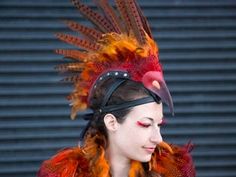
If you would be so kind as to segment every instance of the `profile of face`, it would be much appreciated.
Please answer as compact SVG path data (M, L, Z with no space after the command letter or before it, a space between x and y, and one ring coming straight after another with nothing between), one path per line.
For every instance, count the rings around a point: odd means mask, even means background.
M150 102L152 103L148 103L136 106L126 115L124 122L118 123L116 119L112 114L108 114L104 117L104 121L108 131L109 143L110 149L112 149L112 152L121 158L125 158L135 160L142 162L146 162L150 161L152 155L158 143L162 142L162 137L160 131L160 126L163 121L163 107L162 103Z

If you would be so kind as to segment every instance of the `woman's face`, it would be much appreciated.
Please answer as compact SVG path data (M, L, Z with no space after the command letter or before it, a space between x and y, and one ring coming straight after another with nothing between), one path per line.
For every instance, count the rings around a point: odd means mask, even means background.
M158 104L156 102L152 102L134 107L130 113L126 117L125 121L117 126L117 130L112 133L112 143L114 143L115 152L121 155L130 159L135 160L142 162L146 162L150 160L153 152L156 147L156 145L162 141L162 137L160 131L160 126L163 120L163 108L162 103Z

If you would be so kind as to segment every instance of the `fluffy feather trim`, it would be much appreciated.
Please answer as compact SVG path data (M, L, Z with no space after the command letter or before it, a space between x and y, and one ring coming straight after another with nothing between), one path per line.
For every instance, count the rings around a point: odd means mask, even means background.
M89 163L87 159L85 158L83 153L80 148L76 147L75 148L65 149L61 151L51 158L51 159L44 161L38 173L37 174L38 177L90 177L89 172Z
M164 177L195 177L196 173L194 165L190 152L193 148L193 144L189 143L183 147L181 147L174 145L170 145L172 152L171 152L167 149L160 148L158 151L156 151L152 157L151 163L152 165L152 170Z
M75 148L66 149L61 151L50 159L45 161L42 165L37 175L39 177L110 177L110 168L105 158L105 152L103 147L95 142L101 141L103 139L99 139L99 136L95 136L87 141L84 148L74 147ZM157 147L156 151L155 151L149 164L149 171L145 172L142 163L135 161L131 161L129 173L129 177L144 177L148 175L144 173L158 174L162 177L195 177L195 169L190 152L193 147L190 143L182 147L174 145L170 145L170 148L166 143Z

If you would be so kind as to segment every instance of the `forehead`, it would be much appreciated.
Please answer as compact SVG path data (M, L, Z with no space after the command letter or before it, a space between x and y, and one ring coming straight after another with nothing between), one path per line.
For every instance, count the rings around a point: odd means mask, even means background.
M162 103L151 102L151 103L144 104L136 106L135 106L127 116L128 117L138 117L136 118L148 117L152 118L157 121L163 117L163 107Z

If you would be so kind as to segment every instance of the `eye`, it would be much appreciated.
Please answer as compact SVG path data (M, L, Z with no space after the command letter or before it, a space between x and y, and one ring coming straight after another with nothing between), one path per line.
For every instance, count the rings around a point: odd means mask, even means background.
M137 125L141 126L142 127L147 128L152 124L144 123L143 123L139 121L137 121Z

